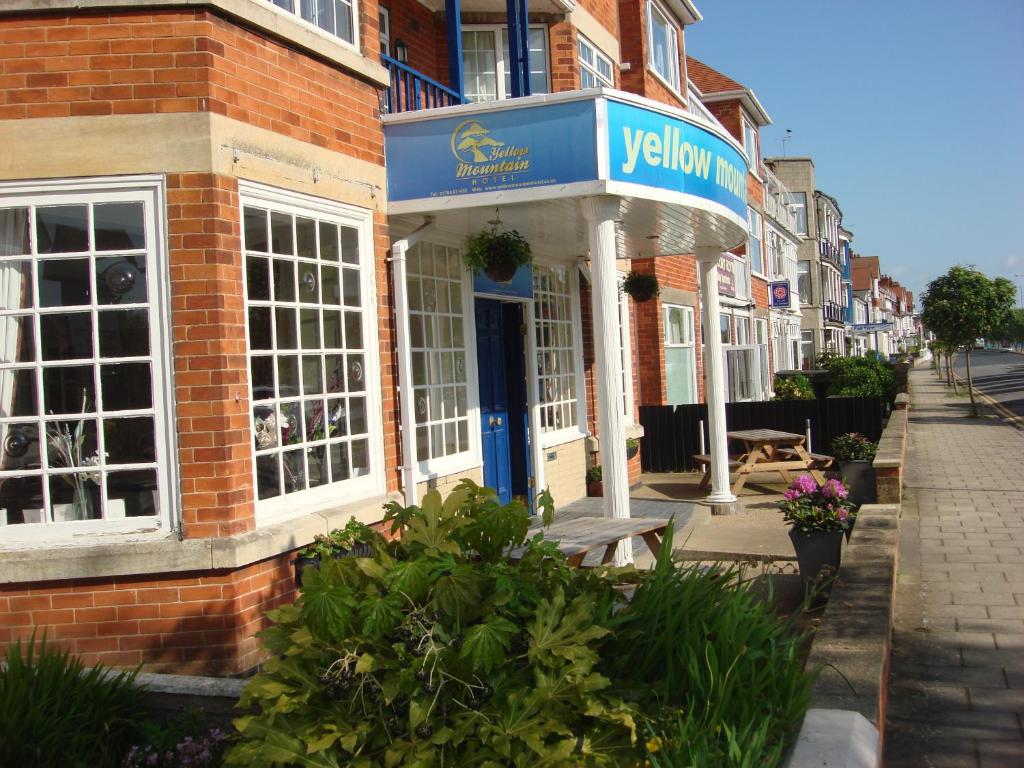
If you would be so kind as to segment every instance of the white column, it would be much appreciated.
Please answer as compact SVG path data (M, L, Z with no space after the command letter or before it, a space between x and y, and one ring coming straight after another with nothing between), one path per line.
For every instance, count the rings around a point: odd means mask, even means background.
M595 197L582 199L582 212L588 223L592 280L592 312L595 350L596 390L602 472L604 491L604 513L606 517L629 518L629 489L623 413L619 405L622 371L619 346L618 305L618 290L616 270L616 243L615 220L619 213L619 200L613 197ZM632 549L630 540L624 540L617 548L614 565L623 565L632 561Z
M720 257L720 249L713 247L697 247L696 252L699 271L703 314L704 342L705 398L707 403L709 424L712 490L706 501L711 504L713 513L724 514L734 512L737 499L732 493L729 478L729 464L727 430L725 411L726 394L722 345L719 330L720 306L718 288L718 265Z

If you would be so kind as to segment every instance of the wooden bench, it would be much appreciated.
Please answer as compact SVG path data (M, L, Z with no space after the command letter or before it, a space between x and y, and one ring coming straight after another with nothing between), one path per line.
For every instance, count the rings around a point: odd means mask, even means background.
M703 475L698 487L700 490L704 490L709 486L711 478L710 474L711 456L707 454L696 454L692 456L695 463L703 468ZM746 454L742 455L734 455L729 457L729 472L731 473L740 467L746 459Z
M809 455L812 460L814 469L826 469L832 466L835 459L831 456L815 453L810 453ZM775 453L781 456L794 459L799 458L798 454L794 449L788 448L776 448Z

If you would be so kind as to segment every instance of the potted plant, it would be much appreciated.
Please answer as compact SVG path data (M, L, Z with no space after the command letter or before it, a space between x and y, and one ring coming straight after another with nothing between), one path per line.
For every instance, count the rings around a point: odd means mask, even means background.
M519 266L532 263L532 250L525 238L515 230L498 230L497 223L490 230L483 230L472 235L465 242L463 254L464 263L476 274L483 272L487 277L496 282L502 283L510 281L515 274Z
M302 585L302 575L307 567L319 567L322 561L327 558L339 559L346 557L370 557L373 553L373 544L380 540L380 536L375 530L351 517L344 528L332 530L329 534L316 534L312 543L298 551L292 563L295 569L297 584Z
M660 294L660 288L657 277L653 274L630 271L624 278L621 288L622 292L632 297L635 302L646 302Z
M787 525L791 526L789 534L796 554L802 579L808 585L821 578L823 569L827 566L834 571L839 565L843 537L853 524L856 516L856 509L847 499L848 493L841 481L831 478L820 484L810 475L800 475L790 486L779 505Z
M841 476L849 491L848 501L858 506L867 503L873 503L876 499L876 482L873 461L879 444L870 440L863 434L854 432L841 435L833 440L831 447L833 456L837 459Z
M640 445L638 439L631 437L626 439L626 453L627 459L631 459L638 454Z
M588 469L586 473L586 481L587 495L593 497L603 497L602 467L599 464Z

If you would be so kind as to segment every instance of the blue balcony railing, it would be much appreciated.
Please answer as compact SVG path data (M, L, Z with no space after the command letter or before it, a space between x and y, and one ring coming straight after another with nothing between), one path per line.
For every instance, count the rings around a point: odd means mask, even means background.
M381 61L390 73L390 86L386 91L384 108L387 113L396 113L456 105L463 103L458 93L389 56L381 54Z

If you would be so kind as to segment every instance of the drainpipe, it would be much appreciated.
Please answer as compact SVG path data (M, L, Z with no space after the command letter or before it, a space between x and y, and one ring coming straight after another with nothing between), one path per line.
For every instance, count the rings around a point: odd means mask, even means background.
M422 234L434 224L434 217L427 217L425 221L406 237L393 243L389 260L392 264L392 273L395 301L396 336L398 363L401 444L403 489L406 507L417 503L416 480L415 425L411 365L411 351L407 292L406 261L407 250L418 242Z

